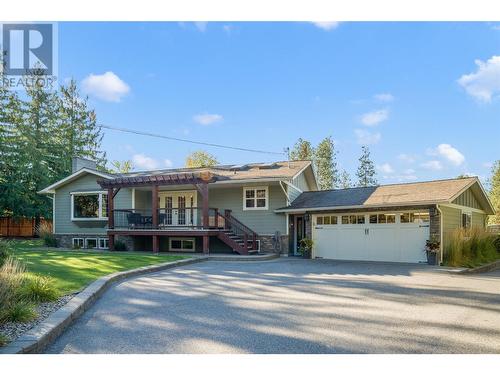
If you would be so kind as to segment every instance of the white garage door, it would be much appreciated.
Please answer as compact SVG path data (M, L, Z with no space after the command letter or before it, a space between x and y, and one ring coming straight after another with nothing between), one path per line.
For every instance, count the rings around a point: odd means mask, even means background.
M313 256L328 259L403 262L417 263L426 261L425 250L425 244L429 236L429 213L425 212L395 212L360 214L329 214L313 215L313 237L314 243Z

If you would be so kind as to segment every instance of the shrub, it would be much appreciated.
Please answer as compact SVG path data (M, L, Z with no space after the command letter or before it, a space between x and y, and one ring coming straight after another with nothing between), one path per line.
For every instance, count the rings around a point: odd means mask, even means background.
M12 245L11 241L0 239L0 267L5 263L12 253Z
M55 236L52 232L52 228L51 225L46 222L41 222L37 228L37 232L39 236L44 242L45 246L50 247L57 247L57 241Z
M445 264L452 266L460 266L473 267L485 263L494 261L497 257L497 253L495 247L495 237L483 229L476 227L467 229L461 228L456 230L451 234L449 243L447 246L445 254Z
M44 276L30 275L24 279L23 285L20 289L19 294L19 299L24 299L35 302L48 302L57 300L59 294L56 288L54 287L50 278Z
M0 335L0 347L7 345L7 344L9 341L9 339L5 336L1 334Z
M494 241L494 243L497 253L500 254L500 235L497 235Z
M114 250L117 251L126 251L127 249L126 244L122 241L117 240L114 244Z
M34 309L34 306L32 302L23 300L18 300L11 304L6 307L4 312L6 321L17 322L26 322L32 320L36 318L37 314Z

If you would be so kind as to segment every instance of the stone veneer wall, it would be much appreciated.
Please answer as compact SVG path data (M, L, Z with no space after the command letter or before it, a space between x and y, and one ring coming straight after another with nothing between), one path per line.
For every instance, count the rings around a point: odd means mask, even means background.
M270 235L259 235L257 240L260 240L260 251L263 252L277 252L277 251L274 247L274 236ZM288 235L282 235L280 236L281 240L281 250L280 254L288 254Z
M436 207L433 207L429 209L430 217L430 239L433 240L441 241L440 214Z

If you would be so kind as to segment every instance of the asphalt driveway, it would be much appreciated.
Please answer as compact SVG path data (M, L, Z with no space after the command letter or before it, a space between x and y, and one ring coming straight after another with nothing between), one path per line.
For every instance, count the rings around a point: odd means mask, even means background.
M128 280L114 286L48 349L47 353L500 353L500 272L470 276L451 275L445 271L427 266L292 259L285 258L266 262L203 262Z

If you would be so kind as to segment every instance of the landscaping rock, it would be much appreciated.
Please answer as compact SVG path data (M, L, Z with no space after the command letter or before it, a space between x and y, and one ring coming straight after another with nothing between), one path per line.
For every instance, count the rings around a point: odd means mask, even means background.
M66 295L53 302L47 302L39 304L35 309L37 313L37 318L29 322L11 322L0 324L0 334L5 336L10 340L8 341L13 341L21 336L32 328L40 323L44 320L53 312L61 308L73 298L77 294L76 293L72 294Z

